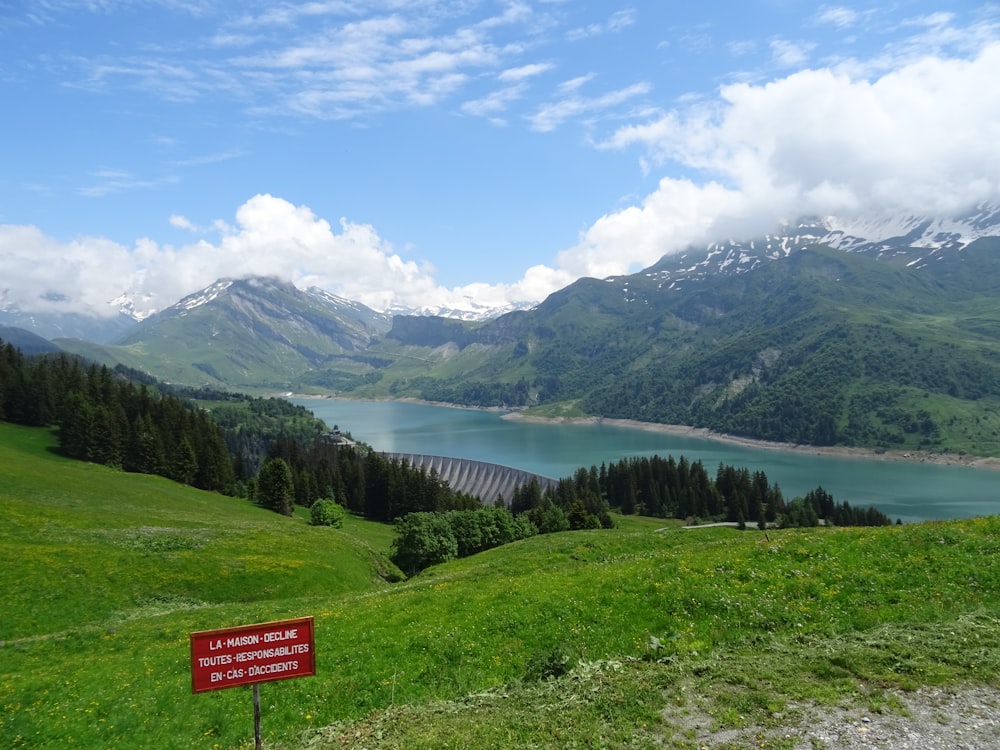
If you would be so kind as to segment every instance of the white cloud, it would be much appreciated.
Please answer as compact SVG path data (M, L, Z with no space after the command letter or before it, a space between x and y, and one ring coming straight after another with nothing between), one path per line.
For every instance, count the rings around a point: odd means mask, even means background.
M589 73L561 82L558 86L558 88L561 93L568 94L580 89L585 84L592 80L597 76L593 73Z
M522 97L527 88L522 84L505 87L478 99L469 101L462 104L461 111L472 116L494 116L506 111L512 103Z
M173 184L179 181L178 176L170 175L158 178L141 178L126 170L114 169L101 169L90 174L93 179L92 184L78 188L77 192L84 197L99 198L115 193L138 190L148 190L157 188L167 184Z
M810 43L796 42L780 39L775 39L770 42L770 47L774 61L779 65L785 67L799 67L807 62L810 53L815 45Z
M734 41L727 43L726 48L729 53L735 57L739 57L751 54L757 50L757 44L755 41L747 40L742 40L740 41Z
M14 304L27 312L56 313L78 312L110 318L116 312L106 303L122 291L120 286L134 281L141 272L143 250L137 242L135 257L131 257L129 249L108 240L99 238L80 238L64 244L43 234L40 230L32 226L0 225L0 279L16 279L17 283L7 288L0 281L0 300L5 305Z
M182 215L173 214L169 218L170 225L176 228L192 232L198 231L198 227L195 225L188 219Z
M954 19L954 14L946 12L936 12L927 15L915 18L907 22L908 25L919 26L931 28L944 26L951 23Z
M506 2L496 16L472 18L472 8L464 3L445 4L432 0L408 2L386 0L363 4L348 2L282 3L261 14L219 24L215 18L200 42L187 42L182 55L173 48L138 47L96 56L78 55L66 61L66 70L78 69L81 74L64 85L105 92L131 88L174 102L191 102L210 97L224 96L253 114L329 119L348 119L388 110L434 105L466 87L484 72L510 81L544 72L548 64L516 65L528 44L518 39L521 32L533 33L550 22L524 2Z
M860 17L859 12L851 8L840 6L825 6L821 9L818 19L820 23L832 25L842 29L849 28L855 25L858 21Z
M666 177L642 203L602 217L582 235L577 246L560 254L559 267L596 276L629 272L694 243L759 234L804 214L847 215L878 211L949 214L982 200L1000 200L1000 99L986 95L1000 67L1000 43L992 43L971 59L927 57L870 80L832 69L805 70L763 85L740 84L723 87L715 107L671 112L648 124L622 128L603 145L611 148L641 145L658 165L672 164L705 178L701 181Z
M16 304L24 311L79 313L110 317L115 311L109 303L126 292L134 298L141 313L159 310L221 278L268 274L288 279L300 287L317 286L384 311L390 307L458 304L471 295L480 304L505 304L509 301L535 301L572 280L566 273L542 267L529 270L521 281L510 285L474 284L451 290L438 286L428 265L402 258L371 226L341 219L336 229L309 209L270 195L256 195L238 208L234 225L216 221L214 229L224 233L216 243L202 240L176 248L141 238L130 248L103 238L82 237L70 242L59 242L31 226L0 225L0 279L19 279L16 287L0 288L0 304ZM186 217L174 214L169 219L171 226L194 232L202 231Z
M607 34L619 32L635 23L637 15L633 9L623 9L614 13L604 22L591 24L570 30L567 34L567 38L573 42Z
M596 96L590 97L582 96L575 93L580 84L590 79L585 77L580 79L575 79L564 83L563 98L541 105L528 119L533 129L542 132L548 132L556 129L566 122L584 115L599 116L649 92L651 88L650 84L642 82Z
M510 68L501 72L498 76L499 80L506 82L519 81L539 75L553 69L554 65L550 63L534 63L514 68Z

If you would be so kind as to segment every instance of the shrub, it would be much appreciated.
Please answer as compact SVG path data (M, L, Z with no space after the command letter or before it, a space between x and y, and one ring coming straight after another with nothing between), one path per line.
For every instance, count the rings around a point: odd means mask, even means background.
M427 567L445 562L458 557L458 544L451 526L445 515L431 512L417 512L408 514L396 521L397 535L393 542L394 549L391 559L398 567L409 575L413 575Z
M346 511L344 507L329 499L319 499L314 502L310 509L311 517L310 524L316 526L330 526L336 528L341 528L346 515Z

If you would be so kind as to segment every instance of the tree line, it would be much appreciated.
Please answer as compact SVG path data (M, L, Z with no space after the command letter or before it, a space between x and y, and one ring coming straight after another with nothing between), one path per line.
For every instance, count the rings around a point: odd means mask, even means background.
M122 367L108 368L65 353L27 356L11 344L0 341L0 420L29 426L56 427L60 450L67 456L133 472L156 474L206 490L244 497L289 516L295 504L310 508L316 499L333 499L357 514L386 523L412 512L478 508L480 500L451 490L436 474L381 456L364 445L341 445L328 440L326 426L305 409L281 399L265 399L214 391L167 386L144 374Z
M394 554L401 568L412 571L454 557L460 557L538 533L613 527L610 511L667 518L806 527L823 521L838 525L884 525L891 520L873 508L853 508L847 502L838 503L820 487L787 504L778 485L770 483L764 473L720 464L713 479L699 461L641 456L579 470L544 490L534 479L485 508L479 497L453 491L435 471L411 465L404 459L384 457L367 446L333 437L311 413L286 401L181 389L188 398L181 398L147 376L120 367L111 369L66 354L25 356L11 345L0 342L0 419L33 426L57 426L60 449L68 456L137 472L157 474L200 488L243 497L288 516L296 505L310 508L319 500L335 502L359 516L398 525ZM212 409L199 408L192 400L211 400Z
M874 508L856 508L845 502L838 503L821 486L787 503L779 486L769 481L764 472L720 464L713 479L700 462L655 456L627 458L612 464L579 469L572 475L543 490L536 478L516 488L508 504L500 497L496 507L424 509L407 513L396 520L397 534L393 544L393 562L411 575L429 566L471 554L535 534L571 530L608 528L615 525L609 511L658 517L684 519L692 523L727 521L745 529L749 523L763 529L773 526L784 528L817 526L821 523L840 526L870 526L891 524L889 517Z
M161 475L202 489L233 495L237 487L232 461L220 429L211 416L182 399L161 393L141 382L136 384L124 368L113 370L67 354L26 356L12 345L0 343L0 420L31 426L45 427L56 426L60 450L67 456L135 472Z
M607 527L613 524L608 511L613 508L625 516L634 514L699 522L726 522L787 527L812 526L822 521L830 525L853 526L889 525L892 519L876 509L868 507L853 507L846 501L838 503L821 486L788 503L777 483L771 483L764 472L720 463L713 478L700 461L654 455L627 458L611 464L578 469L573 477L560 480L555 487L542 491L534 481L516 489L509 508L515 514L526 513L540 530L551 530Z

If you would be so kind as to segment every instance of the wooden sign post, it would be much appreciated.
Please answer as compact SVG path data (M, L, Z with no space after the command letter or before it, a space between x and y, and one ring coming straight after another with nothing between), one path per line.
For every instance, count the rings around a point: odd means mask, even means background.
M196 693L253 684L255 749L261 750L259 683L263 682L315 675L315 650L313 617L295 619L190 633L192 691Z

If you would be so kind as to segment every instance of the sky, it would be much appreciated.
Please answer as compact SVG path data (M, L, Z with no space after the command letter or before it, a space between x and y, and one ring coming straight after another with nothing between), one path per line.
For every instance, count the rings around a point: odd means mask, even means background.
M822 4L797 0L582 2L570 0L239 0L0 0L0 305L28 311L111 315L114 301L128 294L142 314L163 308L221 278L268 274L324 289L381 310L403 307L536 302L577 279L635 272L694 244L759 236L801 216L856 216L882 212L948 214L1000 195L1000 3L908 0Z

